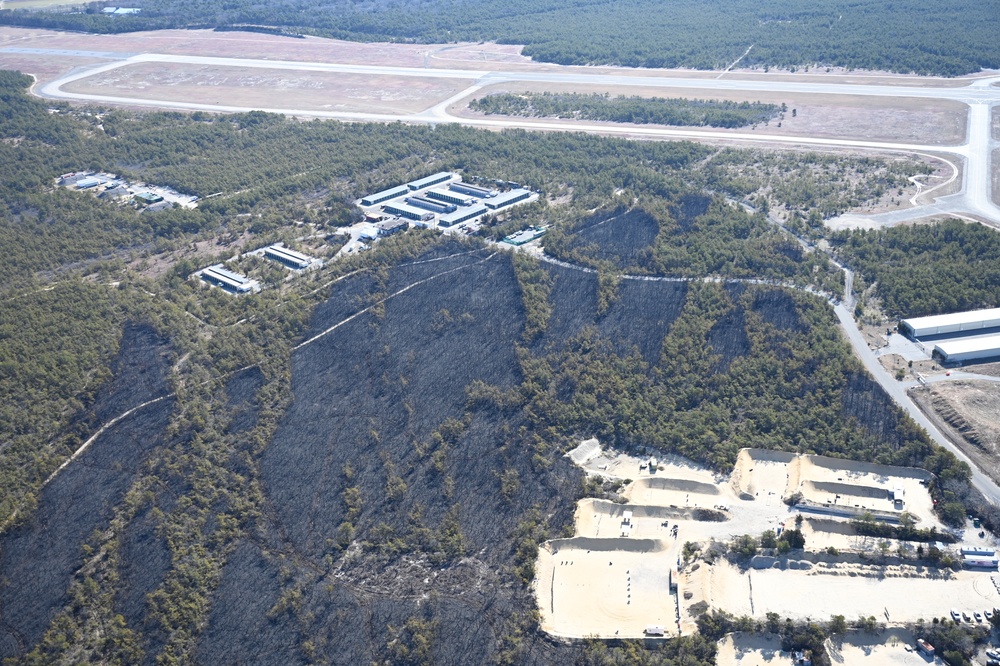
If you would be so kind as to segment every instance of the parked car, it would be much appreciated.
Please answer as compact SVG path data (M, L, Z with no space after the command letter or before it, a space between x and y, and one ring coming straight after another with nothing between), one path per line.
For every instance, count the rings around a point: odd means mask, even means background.
M952 618L955 622L959 622L960 621L960 617L959 612L955 609L951 609L950 613Z
M975 620L980 623L983 621L983 617L981 613L975 610L974 614Z
M962 614L962 619L966 622L971 622L972 620L968 613L963 611Z
M996 659L1000 660L1000 654L997 650L987 649L986 652L987 657L992 659Z

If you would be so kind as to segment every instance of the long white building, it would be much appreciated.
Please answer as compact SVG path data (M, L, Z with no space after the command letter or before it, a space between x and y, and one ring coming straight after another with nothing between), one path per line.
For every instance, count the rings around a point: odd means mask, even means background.
M910 337L916 338L1000 327L1000 308L989 309L907 319L901 320L900 325L900 331Z
M935 345L933 354L941 359L942 363L965 363L978 360L1000 357L1000 335L985 336L943 341Z

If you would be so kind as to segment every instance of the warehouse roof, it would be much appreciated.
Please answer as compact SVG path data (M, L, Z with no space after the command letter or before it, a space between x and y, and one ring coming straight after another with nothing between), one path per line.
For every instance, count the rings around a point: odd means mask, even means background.
M994 309L977 310L914 318L902 320L913 329L923 329L972 323L987 319L993 319L1000 318L1000 308L992 308Z
M943 341L936 344L935 349L939 350L947 356L953 356L961 354L966 354L978 352L987 352L995 350L1000 350L1000 334L977 337Z
M458 220L462 221L488 213L489 209L484 204L477 204L473 206L461 208L451 213L441 215L439 219L442 224L448 226Z
M438 172L438 173L413 181L407 184L412 189L421 189L425 187L439 183L443 180L452 178L454 174L450 172Z
M395 211L408 213L420 216L429 214L429 211L423 208L419 208L405 203L391 203L384 206L384 210L391 212Z
M520 199L530 196L532 192L525 189L515 189L504 193L499 194L498 196L487 203L488 206L495 209L503 207Z

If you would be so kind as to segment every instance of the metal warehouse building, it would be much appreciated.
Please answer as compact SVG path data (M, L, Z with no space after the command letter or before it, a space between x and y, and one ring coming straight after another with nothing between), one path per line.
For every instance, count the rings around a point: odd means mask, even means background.
M405 186L399 186L394 188L389 189L369 195L361 199L361 205L366 206L373 206L388 200L394 198L407 194L409 192L409 188Z
M446 215L442 215L439 219L439 225L449 227L469 220L480 216L488 212L487 206L480 204L467 208L460 209L455 212Z
M462 206L470 205L473 201L472 197L455 192L451 192L443 190L431 190L425 193L425 197L432 199Z
M201 278L205 281L220 287L229 292L239 294L249 293L258 290L259 286L257 282L247 277L230 271L224 268L222 264L217 264L204 269L201 273Z
M942 341L935 346L933 354L941 359L942 363L963 363L978 360L1000 357L1000 334L981 337Z
M450 172L441 172L407 183L409 189L414 191L422 189L441 183L445 182L453 178L454 174Z
M523 189L516 189L504 193L484 203L488 207L495 210L524 200L528 198L532 195L531 191Z
M309 267L314 262L311 257L285 247L279 243L265 248L264 255L268 258L279 262L291 268L301 270Z
M449 213L456 211L456 205L437 201L420 196L412 196L405 199L406 203L416 207L432 211L438 213Z
M433 219L434 214L425 210L405 204L387 204L382 208L385 212L419 221Z
M495 196L496 192L492 190L472 185L462 182L457 182L449 185L450 190L468 195L473 197L484 198Z
M1000 308L963 312L900 320L900 331L910 337L918 338L922 337L1000 327Z

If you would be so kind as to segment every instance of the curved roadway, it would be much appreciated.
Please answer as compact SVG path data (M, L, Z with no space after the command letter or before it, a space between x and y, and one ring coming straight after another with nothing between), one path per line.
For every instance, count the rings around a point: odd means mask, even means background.
M979 79L961 87L926 87L902 85L830 83L809 81L676 78L634 70L619 70L623 73L567 71L494 71L376 66L158 54L122 55L121 59L73 72L34 91L40 96L57 99L161 108L223 112L245 112L258 108L77 93L62 90L68 84L106 71L141 63L166 63L407 77L464 79L474 81L469 88L418 114L385 114L332 112L274 107L258 109L282 114L353 121L377 121L437 124L454 123L489 129L508 128L595 133L639 138L691 140L848 148L906 153L927 153L952 155L964 164L962 188L958 193L936 198L933 203L883 215L883 220L896 222L937 214L972 216L1000 228L1000 209L991 199L991 156L1000 143L991 136L991 110L1000 103L1000 75ZM620 85L635 88L800 93L839 96L865 96L948 100L969 105L966 141L949 146L733 132L604 125L514 118L498 119L466 118L450 115L448 107L488 85L514 82L593 85ZM994 504L1000 504L1000 488L932 424L907 395L904 387L885 370L858 331L848 303L834 308L857 355L889 395L940 444L971 465L974 485Z

